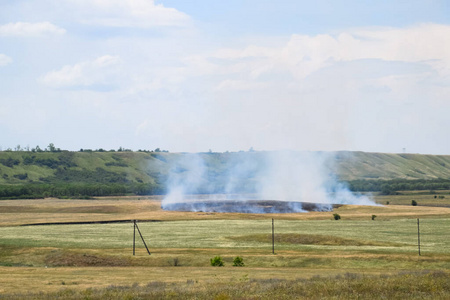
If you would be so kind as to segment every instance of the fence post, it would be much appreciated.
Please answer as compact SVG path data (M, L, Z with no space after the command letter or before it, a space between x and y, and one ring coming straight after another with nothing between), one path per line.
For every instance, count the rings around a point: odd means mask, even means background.
M418 252L419 256L421 256L420 243L420 227L419 218L417 218L417 222L418 238Z
M272 253L275 254L274 249L274 220L272 217Z

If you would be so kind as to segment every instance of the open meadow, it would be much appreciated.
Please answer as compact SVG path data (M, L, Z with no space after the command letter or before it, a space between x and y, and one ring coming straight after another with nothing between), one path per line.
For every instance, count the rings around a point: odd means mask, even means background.
M53 199L0 201L0 299L20 299L26 297L41 299L55 298L66 299L124 299L156 298L171 299L186 298L217 299L332 298L413 298L448 299L450 295L450 196L442 198L412 192L406 195L376 196L375 201L385 206L342 206L331 212L320 212L281 214L253 214L162 211L160 207L161 197L113 197L90 200L69 200ZM138 220L138 226L150 250L149 256L136 231L136 255L133 256L133 224L132 220ZM210 259L220 255L224 263L223 267L211 267ZM238 267L232 266L237 255L243 259L244 266ZM418 217L420 221L420 257L418 251ZM274 219L274 249L272 242L272 219ZM334 220L333 213L341 215L341 220ZM410 205L415 198L418 206Z

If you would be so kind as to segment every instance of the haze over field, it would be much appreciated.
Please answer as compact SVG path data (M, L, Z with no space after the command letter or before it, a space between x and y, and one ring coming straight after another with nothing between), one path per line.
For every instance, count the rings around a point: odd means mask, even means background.
M213 1L199 0L191 1L169 0L165 1L123 0L119 1L24 0L0 2L0 147L4 150L8 148L54 144L63 149L75 150L90 148L117 149L121 146L136 150L161 148L176 152L223 151L254 150L357 150L375 152L403 152L449 154L450 102L450 10L448 1L288 1Z
M208 209L185 200L188 194L197 194L202 190L218 190L221 185L225 195L210 196L208 200L236 200L240 203L252 203L247 200L263 200L290 201L295 202L288 210L295 212L304 212L302 205L297 202L307 202L321 204L317 209L331 210L331 204L376 205L369 197L364 195L354 195L345 184L339 182L334 174L330 173L330 169L336 161L334 153L303 152L280 152L250 153L242 155L236 154L230 160L221 162L226 166L220 166L226 170L226 175L219 180L215 178L214 171L208 168L206 159L202 156L197 154L190 154L182 156L173 162L169 171L167 184L166 188L168 192L162 203L163 208L179 203L186 202L184 209L206 211ZM256 206L241 204L236 207L234 211L258 213L262 212ZM251 191L254 195L238 195L241 190Z

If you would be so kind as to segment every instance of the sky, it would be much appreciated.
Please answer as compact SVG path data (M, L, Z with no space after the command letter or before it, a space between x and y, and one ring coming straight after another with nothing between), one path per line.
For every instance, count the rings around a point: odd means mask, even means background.
M330 1L246 0L213 1L205 0L2 0L0 4L0 149L54 145L59 148L76 151L80 149L163 149L172 152L213 152L259 150L337 151L341 150L397 153L450 154L450 1L441 0L377 1L343 0Z

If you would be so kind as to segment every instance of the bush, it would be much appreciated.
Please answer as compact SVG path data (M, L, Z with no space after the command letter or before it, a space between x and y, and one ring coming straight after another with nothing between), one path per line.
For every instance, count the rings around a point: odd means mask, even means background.
M413 206L417 206L417 202L414 200L412 200L411 205Z
M334 215L333 213L334 220L338 220L341 219L340 215L336 213Z
M386 201L386 205L389 205L391 203L388 201Z
M243 267L244 265L243 258L238 256L234 259L233 264L233 266L238 267Z
M376 220L374 219L378 216L375 215L372 215L371 219L372 217L372 220Z
M219 256L217 256L211 259L210 260L211 266L220 266L218 267L224 266L224 264L221 257Z

